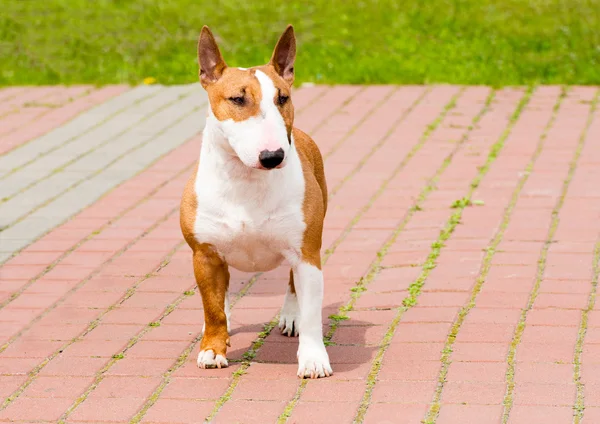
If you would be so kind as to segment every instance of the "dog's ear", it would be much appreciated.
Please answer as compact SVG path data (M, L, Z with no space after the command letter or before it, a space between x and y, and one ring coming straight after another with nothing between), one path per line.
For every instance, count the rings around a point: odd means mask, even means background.
M270 63L275 69L278 74L287 82L292 86L294 79L294 65L296 53L296 41L293 26L289 24L286 29L278 41L273 53Z
M205 88L209 85L217 81L222 75L227 66L223 59L215 39L210 29L206 25L202 29L198 44L198 60L200 68L199 74L201 83Z

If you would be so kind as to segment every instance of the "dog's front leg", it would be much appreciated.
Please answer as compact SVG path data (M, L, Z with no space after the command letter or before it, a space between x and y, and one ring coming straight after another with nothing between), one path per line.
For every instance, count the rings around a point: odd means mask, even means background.
M227 367L226 350L230 342L228 332L228 319L225 307L225 301L229 283L229 277L228 266L209 245L200 245L194 252L193 259L194 271L197 284L199 288L203 303L205 319L204 332L200 345L200 351L198 356L197 363L200 368L218 368Z
M316 378L329 376L333 374L323 340L322 327L323 276L321 269L306 262L302 262L294 268L294 281L300 312L298 363L299 361L298 376L302 378L307 377Z

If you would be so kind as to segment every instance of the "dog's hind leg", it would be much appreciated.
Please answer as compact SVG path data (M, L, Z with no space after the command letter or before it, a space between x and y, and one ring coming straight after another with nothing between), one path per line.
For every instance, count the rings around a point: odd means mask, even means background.
M228 315L227 311L228 303L226 299L229 285L229 275L228 266L209 245L200 245L194 250L193 261L195 277L203 301L205 320L204 333L200 345L200 351L198 356L197 363L200 368L218 368L227 367L226 351L230 341L228 330Z
M291 269L289 283L282 308L280 313L279 326L281 333L289 337L298 337L298 328L300 317L300 311L294 283L293 272Z

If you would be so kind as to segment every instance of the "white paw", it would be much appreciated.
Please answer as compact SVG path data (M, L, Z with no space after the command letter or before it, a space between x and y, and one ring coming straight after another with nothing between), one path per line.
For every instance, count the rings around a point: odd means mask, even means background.
M288 291L285 296L284 303L280 313L279 328L281 333L289 337L297 337L299 333L299 329L298 329L300 318L300 312L296 295Z
M220 355L215 356L213 351L209 349L209 350L202 351L198 354L197 363L198 367L203 369L214 368L224 368L228 366L227 360L224 356Z
M297 375L301 378L309 377L311 378L330 377L333 373L325 347L321 342L320 347L317 343L301 344L298 351L298 360L299 366Z

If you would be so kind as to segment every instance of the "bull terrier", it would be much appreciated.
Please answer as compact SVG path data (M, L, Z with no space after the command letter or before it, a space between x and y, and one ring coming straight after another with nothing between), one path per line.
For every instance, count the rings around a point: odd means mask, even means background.
M250 68L227 67L211 30L204 25L198 42L199 77L210 102L198 164L185 188L181 203L180 222L183 235L193 252L193 269L203 303L205 322L197 362L200 368L227 368L226 350L230 343L229 270L229 266L244 272L263 272L273 270L285 260L291 267L289 282L280 315L279 328L287 336L299 336L297 376L315 378L330 376L332 372L322 333L323 276L320 254L324 219L327 207L327 190L322 156L315 142L307 135L293 126L294 110L291 97L296 49L295 31L290 24L280 37L268 64Z

